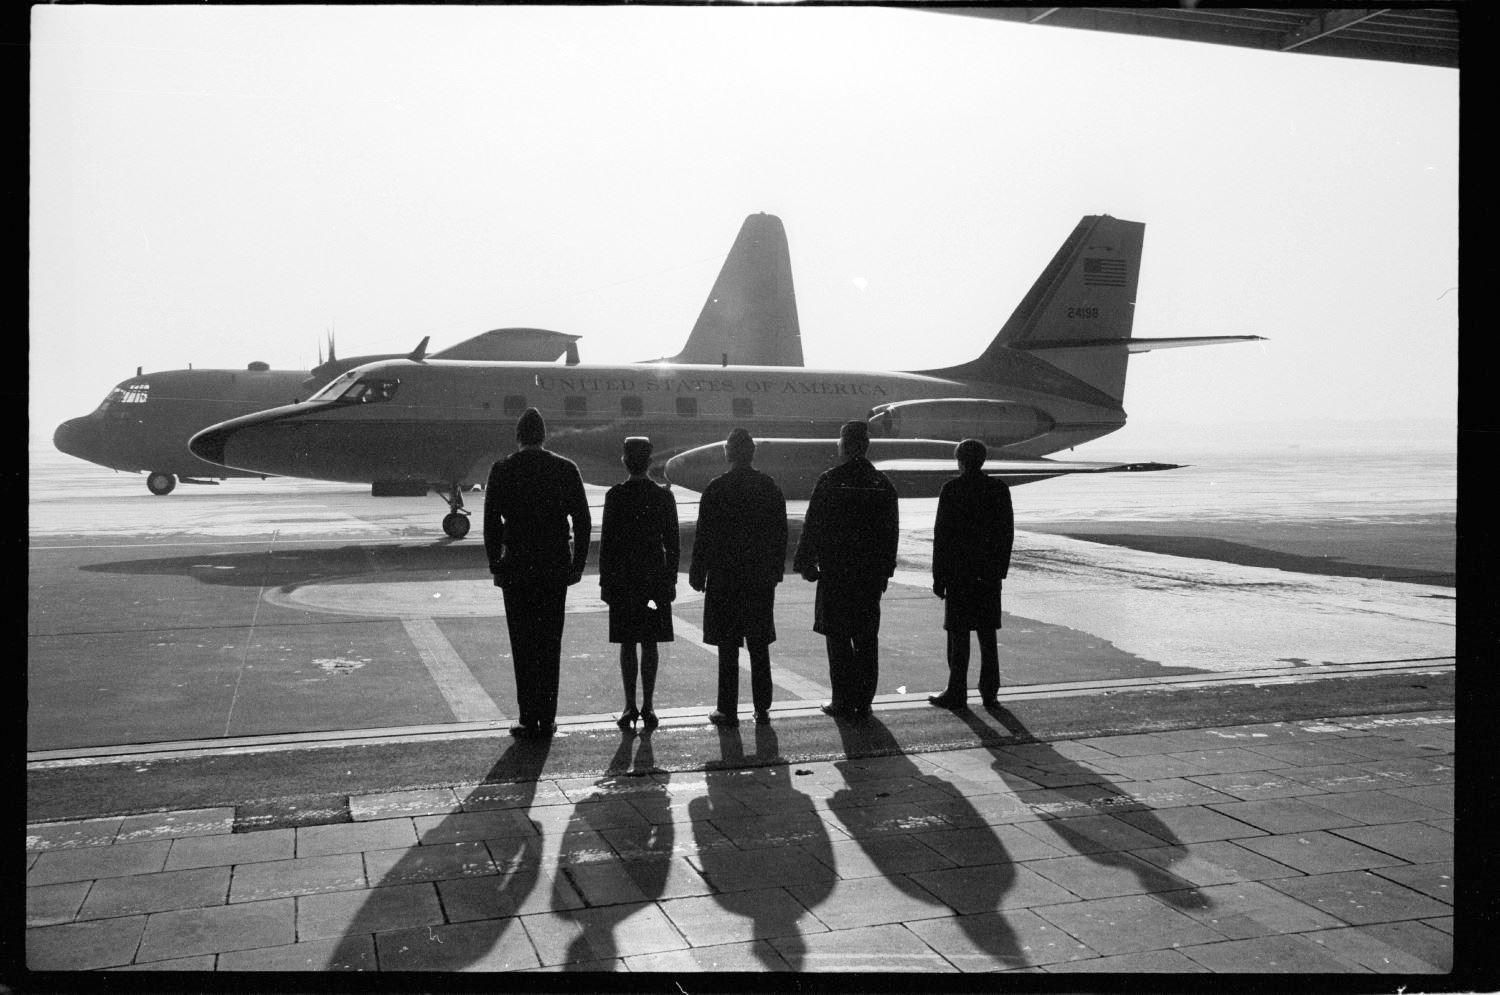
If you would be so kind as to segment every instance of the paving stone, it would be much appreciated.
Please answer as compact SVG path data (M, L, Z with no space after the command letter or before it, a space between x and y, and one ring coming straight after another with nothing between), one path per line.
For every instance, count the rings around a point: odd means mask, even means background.
M435 882L448 922L462 922L584 907L585 902L564 873L539 872L534 866L529 869L492 876L461 878Z
M1389 786L1388 782L1352 764L1294 767L1281 772L1290 778L1299 781L1326 793L1360 792L1376 790Z
M1298 933L1339 926L1338 920L1260 882L1243 881L1223 885L1205 886L1185 893L1159 893L1156 898L1230 939L1241 939L1281 933Z
M501 867L514 869L523 863L538 862L547 865L571 866L581 864L615 860L620 856L603 834L593 831L554 834L538 837L515 837L485 841L497 865Z
M920 804L923 809L940 817L952 828L974 828L1039 820L1045 816L1033 808L1032 800L1038 804L1065 808L1073 814L1092 814L1092 809L1076 800L1056 795L1049 789L1038 789L1019 794L999 793L973 797L955 798L949 801L930 801Z
M161 960L203 954L290 944L295 941L295 904L293 899L285 898L267 901L155 913L148 917L136 961Z
M1267 881L1270 886L1324 911L1345 923L1355 925L1421 918L1446 914L1451 911L1450 906L1369 871L1352 871Z
M377 969L373 937L361 935L335 939L324 939L279 946L222 953L218 960L218 971L271 971L288 972L311 971L373 971Z
M671 897L706 894L713 890L685 858L656 857L630 860L618 860L570 866L565 873L588 906L597 906L636 903Z
M1091 899L1164 891L1179 891L1192 884L1155 865L1124 852L1109 852L1086 855L1027 861L1025 867L1053 882L1080 898Z
M1191 751L1169 754L1171 758L1188 762L1199 768L1198 774L1228 774L1252 771L1265 771L1290 766L1285 762L1253 750L1237 747Z
M1361 845L1343 837L1322 831L1282 834L1238 841L1238 845L1308 874L1387 867L1400 862L1397 858Z
M688 859L696 867L715 891L721 893L793 884L819 883L830 886L836 879L836 873L799 846L745 851L715 851L702 853Z
M901 925L882 925L850 930L775 938L769 941L793 971L852 973L951 973L954 967Z
M1453 915L1421 919L1421 922L1450 936L1453 934Z
M1064 740L1050 743L1019 744L979 751L967 755L988 763L1003 762L1008 759L1021 764L1034 765L1053 763L1064 760L1080 764L1091 764L1112 760L1125 754L1106 751L1086 741Z
M1188 884L1202 886L1296 876L1301 872L1240 846L1243 841L1209 841L1173 847L1149 848L1132 851L1134 856L1163 868L1166 872Z
M230 904L326 892L362 889L367 886L363 862L359 853L339 853L321 856L237 865L234 869L229 895Z
M669 794L664 805L649 796L637 795L624 799L648 822L654 824L665 823L684 824L712 818L749 818L762 813L734 797L724 794L717 794L710 800L706 786L700 782L679 784L675 781L668 785Z
M1000 913L985 913L916 921L906 924L909 930L962 972L986 972L1055 963L1078 958L1098 958L1095 952L1056 926L1024 908Z
M786 890L830 929L843 930L875 925L949 916L953 912L940 899L903 874L889 877L869 877L838 881L830 891L816 886L789 885Z
M1454 870L1452 861L1418 864L1396 867L1382 867L1373 869L1378 875L1451 905L1453 904L1453 882Z
M1455 779L1455 769L1452 756L1445 755L1440 757L1430 757L1405 760L1371 761L1357 764L1360 768L1381 778L1388 783L1383 787L1410 787L1434 784L1452 784Z
M225 835L187 837L173 840L165 865L166 870L181 870L199 867L222 866L276 860L292 859L295 855L295 830L291 828Z
M1456 840L1452 834L1420 822L1398 824L1348 827L1331 830L1336 834L1412 863L1426 863L1452 859Z
M346 854L416 845L418 841L411 818L397 818L371 822L298 827L296 831L296 854L299 858L323 856L333 854Z
M1453 968L1453 941L1451 935L1418 922L1394 922L1369 925L1356 928L1331 929L1307 934L1306 939L1327 949L1342 959L1378 973L1447 973Z
M845 836L855 839L888 834L907 834L921 831L947 828L949 824L941 817L913 803L902 803L830 808L824 819L839 829Z
M734 849L736 844L711 823L705 821L696 823L662 823L652 822L642 825L604 829L600 834L613 850L626 859L653 857L689 856L710 849Z
M630 971L666 974L690 974L702 972L786 972L791 968L770 943L762 940L751 943L735 943L624 957L625 963Z
M1297 767L1316 767L1365 761L1365 757L1352 751L1341 749L1337 737L1314 742L1283 743L1251 746L1250 750Z
M1212 772L1180 756L1164 755L1146 755L1131 757L1118 757L1098 766L1100 770L1122 776L1129 781L1149 781L1206 774Z
M1305 800L1312 804L1324 807L1365 824L1375 824L1414 822L1443 817L1441 812L1386 791L1377 790L1307 796Z
M1236 801L1235 797L1218 791L1189 779L1180 777L1145 781L1119 781L1110 786L1112 797L1100 797L1093 802L1100 811L1126 815L1131 810L1139 810L1141 806L1153 811L1167 811L1174 808Z
M1101 973L1124 974L1208 973L1208 969L1175 950L1166 949L1083 960L1073 960L1045 965L1044 970L1048 973Z
M369 884L375 887L499 873L499 868L483 842L460 842L389 850L369 851L364 854L364 864Z
M103 819L95 819L57 823L32 824L27 826L26 848L28 852L46 850L108 845L113 842L123 821L122 816Z
M1112 757L1123 757L1166 754L1177 751L1173 741L1160 734L1150 733L1135 734L1093 738L1073 741L1076 743L1094 748Z
M805 851L833 870L843 880L952 867L954 862L919 840L933 833L916 836L889 835L857 841L844 841L804 847Z
M1272 834L1304 832L1341 828L1358 822L1326 808L1299 799L1284 798L1268 800L1217 804L1211 806L1214 810L1267 831Z
M600 831L611 828L650 825L638 809L628 801L621 799L585 802L570 806L554 806L540 809L534 808L526 813L535 831L543 835L586 830Z
M1274 973L1283 974L1346 973L1360 971L1360 966L1301 935L1292 934L1266 936L1183 947L1181 952L1216 973Z
M484 784L472 786L458 786L454 788L455 795L464 811L479 811L506 808L537 809L553 806L571 804L563 793L551 781L542 781L513 784Z
M625 964L624 958L613 958L613 959L565 963L524 969L520 973L544 973L593 974L623 972L628 972L629 968Z
M660 908L693 947L711 947L728 944L748 945L752 941L782 936L824 931L828 928L782 887L731 893L726 895L692 897L662 902Z
M1229 840L1264 835L1265 831L1200 805L1196 805L1139 812L1124 812L1116 816L1120 821L1160 838L1163 842L1181 844L1221 840Z
M145 842L150 840L230 834L233 828L235 813L232 806L130 816L123 819L115 843Z
M1341 738L1337 745L1343 750L1371 760L1400 759L1421 758L1426 752L1420 745L1408 741L1377 735L1362 735Z
M908 876L959 914L971 914L1076 901L1076 897L1066 890L1029 870L1023 865L1002 863L990 865L915 873Z
M423 883L305 896L297 899L297 937L299 941L334 939L351 934L372 933L444 922L444 915L433 883Z
M1151 896L1137 895L1037 907L1032 910L1042 918L1056 925L1103 955L1110 955L1169 949L1222 940L1222 935Z
M611 959L627 953L641 954L686 948L688 945L658 906L650 903L543 913L521 917L518 921L523 923L543 965Z
M520 809L497 809L478 812L462 812L445 815L419 816L413 818L417 838L424 845L538 835L537 831L527 812ZM400 843L390 843L385 846L372 848L385 849Z
M131 972L147 971L158 972L168 971L209 972L214 971L218 955L212 954L173 959L105 968L105 970Z
M1278 770L1264 771L1251 770L1232 773L1199 775L1192 778L1196 783L1232 797L1248 801L1295 797L1317 793L1317 788L1289 777L1283 768Z
M349 797L350 815L356 822L423 815L448 814L460 811L462 807L452 787L359 795Z
M79 913L79 919L104 918L224 904L230 881L230 867L216 867L187 870L171 871L104 879L96 881Z
M1055 819L1023 824L1020 828L1044 842L1061 850L1066 854L1082 854L1135 849L1160 846L1164 841L1158 837L1135 827L1111 815L1096 815L1075 818Z
M27 969L35 971L80 971L129 964L137 952L147 920L145 916L130 917L48 926L25 930L25 961Z
M848 838L847 834L825 822L815 812L791 812L781 816L773 815L759 816L747 819L714 819L714 825L742 849L777 848L802 844L813 844Z
M26 928L72 922L94 882L88 881L26 887Z
M27 884L31 886L156 872L163 869L171 841L161 840L150 842L124 845L96 846L50 850L42 853L27 874Z
M1450 783L1414 787L1389 789L1389 793L1396 796L1441 812L1451 817L1454 813L1454 786Z
M502 918L475 922L430 926L380 933L375 935L378 963L382 972L401 971L461 971L490 972L522 970L539 966L539 961L519 918Z

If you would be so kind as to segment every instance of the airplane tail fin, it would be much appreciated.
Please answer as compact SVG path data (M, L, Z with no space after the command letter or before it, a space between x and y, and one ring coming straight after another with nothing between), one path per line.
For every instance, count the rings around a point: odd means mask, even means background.
M674 363L803 366L803 358L787 240L783 224L777 216L761 213L746 218L683 350L667 360Z
M1145 224L1100 215L1083 217L980 358L960 366L926 373L982 380L1030 380L1050 392L1116 408L1122 403Z

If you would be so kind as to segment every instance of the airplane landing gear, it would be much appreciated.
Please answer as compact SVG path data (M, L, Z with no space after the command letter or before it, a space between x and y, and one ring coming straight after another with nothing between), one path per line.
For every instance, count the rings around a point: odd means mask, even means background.
M449 537L456 540L464 538L470 530L469 512L464 508L461 487L456 481L446 491L439 487L433 489L448 503L450 511L442 520L443 531Z
M170 493L176 486L177 480L173 474L157 471L149 473L146 482L146 486L151 493L158 496L163 496Z

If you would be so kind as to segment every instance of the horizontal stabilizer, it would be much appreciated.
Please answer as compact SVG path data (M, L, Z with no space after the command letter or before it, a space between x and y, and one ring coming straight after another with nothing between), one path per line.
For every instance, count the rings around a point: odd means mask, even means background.
M1204 336L1082 340L1067 342L1048 342L1031 344L1015 347L1030 352L1064 349L1080 349L1123 348L1130 353L1141 353L1159 349L1176 348L1253 341L1266 341L1266 337L1254 335L1236 335L1232 336Z

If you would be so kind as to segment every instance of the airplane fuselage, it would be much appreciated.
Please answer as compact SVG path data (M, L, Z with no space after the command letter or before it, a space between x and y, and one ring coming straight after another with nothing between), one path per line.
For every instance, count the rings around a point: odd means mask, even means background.
M642 434L653 439L656 460L724 439L732 427L745 427L757 438L835 439L842 422L871 417L872 409L899 401L952 398L1003 400L1032 413L1027 437L991 440L992 449L1014 456L1042 456L1105 435L1125 423L1122 410L1005 386L908 373L750 366L650 365L574 365L404 360L372 364L350 371L314 399L218 425L194 439L194 450L235 467L265 473L357 482L398 481L465 485L484 481L492 463L514 451L514 421L528 407L538 408L548 424L547 447L576 461L589 482L612 483L619 479L622 439ZM358 382L385 386L356 398L337 395Z

